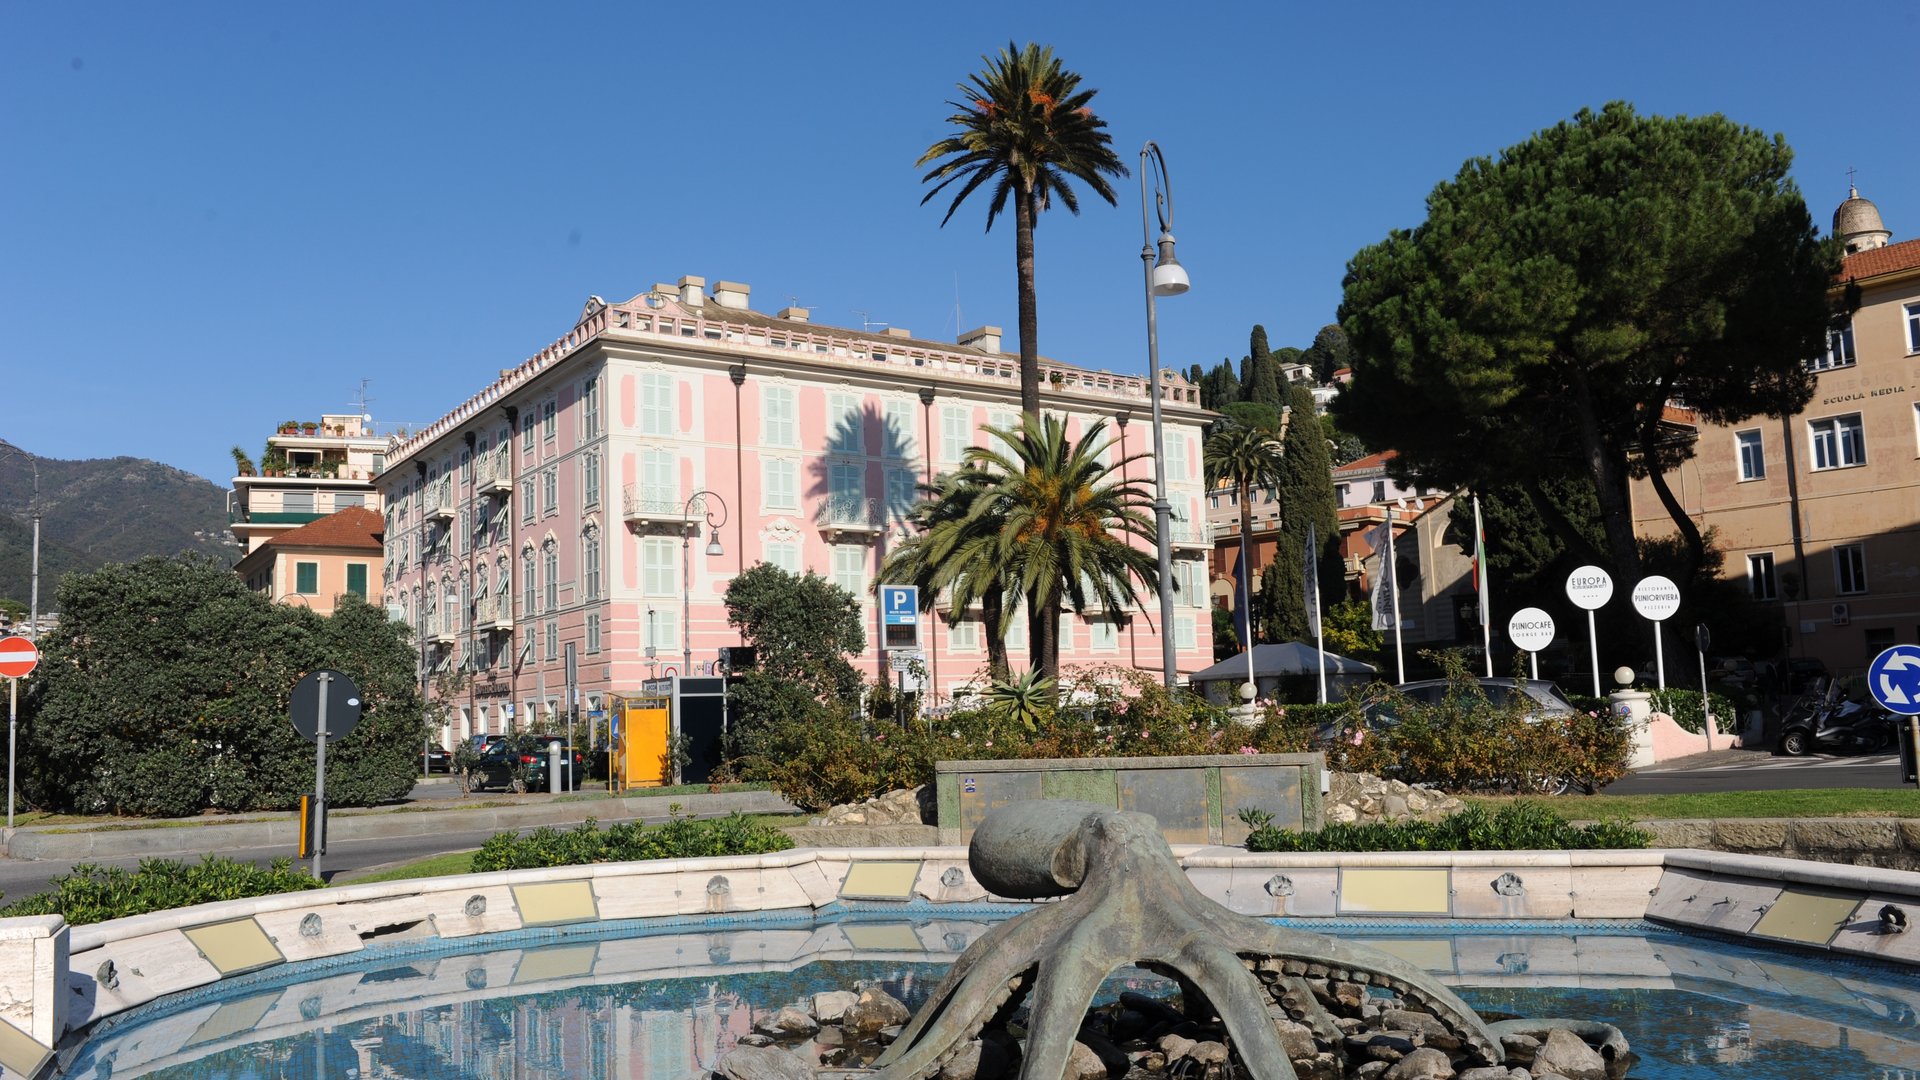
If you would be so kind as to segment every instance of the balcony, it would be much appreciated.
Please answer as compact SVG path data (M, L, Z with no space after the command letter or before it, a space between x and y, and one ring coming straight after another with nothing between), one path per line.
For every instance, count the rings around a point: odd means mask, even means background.
M698 501L690 508L686 499L682 498L676 488L633 485L625 488L623 500L623 521L631 528L657 527L684 528L699 522L703 509Z
M475 606L474 624L476 629L485 632L511 632L514 627L511 599L506 599L497 602L491 598L478 601Z
M423 516L426 521L450 523L456 514L450 486L436 486L427 488L423 493Z
M479 494L503 499L511 495L514 485L510 460L504 455L487 455L480 460L476 469L475 486Z
M819 516L819 526L824 537L830 542L838 542L843 540L870 541L876 538L884 531L885 523L879 500L850 495L830 495L822 501Z
M456 643L458 636L457 630L447 627L437 627L428 631L426 637L427 641L430 645L440 648L449 649Z
M1173 554L1204 557L1214 546L1209 526L1202 522L1171 519L1168 525L1170 544Z

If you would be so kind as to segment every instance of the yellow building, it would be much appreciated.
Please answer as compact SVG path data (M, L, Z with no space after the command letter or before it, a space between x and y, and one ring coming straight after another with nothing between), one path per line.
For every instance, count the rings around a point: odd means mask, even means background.
M1807 361L1817 380L1817 391L1803 413L1780 420L1760 417L1732 426L1698 425L1695 456L1667 477L1682 505L1703 529L1714 528L1727 577L1741 579L1755 600L1780 604L1785 632L1781 655L1821 659L1836 675L1862 671L1875 654L1894 643L1920 641L1920 239L1893 244L1876 207L1855 192L1834 213L1834 233L1847 247L1841 282L1858 286L1861 304L1847 327L1831 334L1827 354ZM1636 533L1662 537L1675 529L1648 482L1636 480L1632 491Z

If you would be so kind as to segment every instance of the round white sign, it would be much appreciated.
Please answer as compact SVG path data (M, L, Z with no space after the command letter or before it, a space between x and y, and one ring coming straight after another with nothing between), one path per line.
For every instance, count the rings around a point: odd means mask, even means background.
M1508 626L1508 637L1516 647L1531 653L1540 651L1550 645L1554 638L1555 624L1550 614L1540 608L1530 607L1516 612L1510 619Z
M1614 586L1610 575L1602 568L1586 564L1570 574L1566 584L1566 592L1569 599L1576 606L1585 610L1596 610L1604 606L1611 598Z
M1677 585L1664 576L1654 575L1643 579L1632 589L1631 600L1636 610L1644 617L1653 621L1662 621L1674 615L1680 607L1681 597Z

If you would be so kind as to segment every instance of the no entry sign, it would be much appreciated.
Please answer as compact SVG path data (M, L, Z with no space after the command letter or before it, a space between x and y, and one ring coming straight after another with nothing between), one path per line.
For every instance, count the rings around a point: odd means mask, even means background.
M16 636L0 639L0 675L9 678L22 678L34 671L38 661L37 648L30 639Z

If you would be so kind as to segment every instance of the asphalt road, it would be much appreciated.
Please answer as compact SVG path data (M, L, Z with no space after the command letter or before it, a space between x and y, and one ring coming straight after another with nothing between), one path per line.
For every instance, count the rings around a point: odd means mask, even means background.
M1902 788L1896 756L1892 752L1870 755L1811 755L1799 758L1777 757L1763 750L1723 750L1681 759L1638 771L1604 789L1604 794L1619 795L1682 794L1733 791L1772 791L1793 789Z

